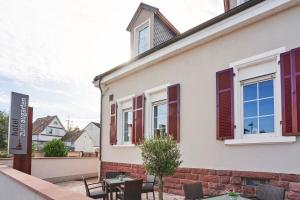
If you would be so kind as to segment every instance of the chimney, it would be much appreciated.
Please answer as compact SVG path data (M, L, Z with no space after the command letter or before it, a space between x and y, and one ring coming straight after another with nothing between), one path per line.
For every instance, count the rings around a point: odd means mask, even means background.
M224 10L226 13L229 9L230 11L230 0L224 0Z

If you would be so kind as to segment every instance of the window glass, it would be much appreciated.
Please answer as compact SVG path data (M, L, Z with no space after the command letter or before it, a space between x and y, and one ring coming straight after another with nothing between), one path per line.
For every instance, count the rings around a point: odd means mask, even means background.
M163 103L155 103L153 106L153 125L154 135L162 135L166 133L167 121L167 106L166 102L161 102Z
M130 142L130 139L132 131L132 111L130 110L125 110L127 111L123 111L123 120L124 118L123 123L124 121L123 128L123 141L126 142Z
M150 48L149 37L150 36L149 31L149 26L146 26L146 27L139 31L138 32L138 54L142 53L146 51Z
M262 81L246 85L243 86L243 96L244 128L244 134L270 133L274 132L274 95L273 80L265 80L267 81Z

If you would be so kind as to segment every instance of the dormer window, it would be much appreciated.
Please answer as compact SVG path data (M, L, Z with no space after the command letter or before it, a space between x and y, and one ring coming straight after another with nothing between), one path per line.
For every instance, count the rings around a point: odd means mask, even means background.
M136 47L135 45L137 55L142 53L150 49L150 32L149 21L146 22L136 28L135 33L136 37L135 39Z
M130 40L131 38L130 45L131 57L137 56L152 48L157 46L163 43L180 34L179 32L164 15L160 12L158 8L142 3L141 3L135 13L126 29L126 30L130 32Z

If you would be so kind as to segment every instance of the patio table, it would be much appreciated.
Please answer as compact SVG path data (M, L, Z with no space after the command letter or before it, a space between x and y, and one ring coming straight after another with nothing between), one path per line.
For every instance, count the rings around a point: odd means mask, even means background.
M230 198L226 195L220 195L222 196L210 197L211 198L206 198L204 199L215 200L230 200ZM251 200L249 199L244 197L240 197L240 196L236 199L239 200Z
M130 181L135 179L129 177L125 177L121 180L120 178L115 178L103 179L104 182L107 188L109 187L113 188L111 187L122 185L120 184L124 184L125 181ZM113 193L114 192L110 191L110 199L112 200L113 198Z

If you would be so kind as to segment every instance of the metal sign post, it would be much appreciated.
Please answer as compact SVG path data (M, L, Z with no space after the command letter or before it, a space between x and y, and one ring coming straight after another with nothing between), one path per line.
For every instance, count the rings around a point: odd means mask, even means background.
M11 105L9 125L9 140L8 145L9 143L8 149L10 154L14 154L13 163L13 168L26 173L31 174L31 160L32 138L32 117L33 109L30 107L28 107L29 97L28 95L21 94L13 92L11 94Z

